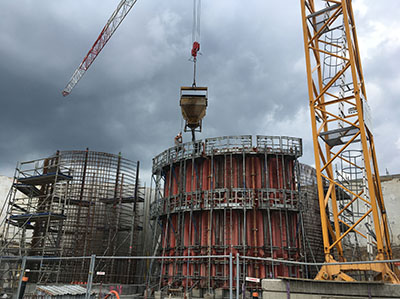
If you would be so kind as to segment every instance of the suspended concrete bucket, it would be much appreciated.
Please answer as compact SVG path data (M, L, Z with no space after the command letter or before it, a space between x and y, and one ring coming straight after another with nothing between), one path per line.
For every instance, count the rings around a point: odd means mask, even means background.
M180 94L180 104L183 118L185 119L185 132L188 127L192 130L198 128L201 132L201 126L202 120L206 114L206 109L208 102L208 87L181 87Z

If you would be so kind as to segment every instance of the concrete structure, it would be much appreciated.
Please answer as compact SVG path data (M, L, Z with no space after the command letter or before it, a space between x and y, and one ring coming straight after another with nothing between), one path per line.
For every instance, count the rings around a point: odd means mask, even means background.
M297 159L302 153L301 139L297 138L276 136L259 136L243 135L211 138L200 141L186 143L167 150L153 159L153 177L156 184L156 200L152 207L152 218L161 225L153 225L157 230L162 227L161 232L155 233L155 250L157 255L170 256L198 256L239 254L243 256L264 257L297 261L305 261L304 242L300 206L299 179L299 164ZM161 265L159 287L167 286L171 289L182 289L195 287L222 292L228 288L229 267L227 258L203 258L181 262L177 260L162 260ZM262 278L283 276L294 277L304 277L305 271L301 266L248 260L241 260L239 265L243 280L246 276ZM233 270L233 276L236 276L236 260ZM232 283L236 288L236 280Z
M381 176L381 180L382 190L389 221L389 227L391 236L393 253L394 258L400 259L400 174L395 175L389 175Z
M2 207L4 203L8 193L10 190L12 183L13 178L1 175L0 176L0 204Z
M4 222L5 213L1 213L5 204L7 196L10 190L12 185L13 179L9 177L0 175L0 239L1 237L1 233L3 230L2 226Z
M400 258L400 174L396 174L394 175L386 175L380 177L383 196L388 217L389 230L390 234L391 241L393 253L393 257L397 259ZM358 238L359 249L358 251L361 255L361 259L365 260L369 258L367 252L367 240L363 238ZM352 185L358 185L359 179L351 182ZM364 233L369 236L369 232L364 227L361 231L364 229ZM371 256L374 257L374 254ZM355 244L354 242L351 244Z
M370 282L342 282L322 281L291 279L266 279L262 281L262 298L265 299L327 299L361 299L372 298L376 299L391 298L400 298L400 285L387 284Z

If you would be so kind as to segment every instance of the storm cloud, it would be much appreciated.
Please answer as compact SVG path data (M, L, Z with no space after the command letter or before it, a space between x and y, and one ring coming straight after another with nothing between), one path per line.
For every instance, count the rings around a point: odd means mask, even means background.
M119 1L69 0L47 1L0 1L0 84L1 88L0 131L0 174L12 176L16 161L44 157L58 150L85 149L115 153L121 152L128 159L142 161L143 180L149 181L152 157L173 145L173 138L181 130L182 124L179 106L179 87L192 84L192 64L189 60L192 38L192 1L161 1L139 0L92 66L68 97L63 99L61 92L75 69L83 59ZM214 1L202 0L201 54L198 60L198 85L209 87L209 105L200 138L241 134L284 135L304 138L304 153L302 163L314 164L313 160L300 10L300 1ZM397 0L380 1L354 0L354 7L368 97L373 111L375 140L381 173L386 169L393 173L400 173L399 151L400 147L400 107L398 100L400 89L400 22L398 18L400 4ZM191 140L188 132L183 141Z

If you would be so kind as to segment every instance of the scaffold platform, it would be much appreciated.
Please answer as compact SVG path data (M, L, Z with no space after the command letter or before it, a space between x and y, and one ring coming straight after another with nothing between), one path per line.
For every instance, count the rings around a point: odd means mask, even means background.
M72 180L73 178L72 176L64 174L60 172L52 172L54 173L50 173L33 176L21 178L18 178L18 182L21 183L29 185L43 185L61 181L66 180Z
M30 221L28 222L35 222L43 219L58 220L62 220L67 218L66 215L49 212L43 212L41 213L33 213L16 215L12 215L10 216L10 220L14 220L20 222L24 222L28 220Z

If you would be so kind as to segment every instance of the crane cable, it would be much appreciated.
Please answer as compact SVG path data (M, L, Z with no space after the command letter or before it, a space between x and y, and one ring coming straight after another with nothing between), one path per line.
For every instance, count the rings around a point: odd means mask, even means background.
M201 6L201 0L193 0L193 18L192 37L192 41L193 45L192 46L191 55L193 59L194 67L193 78L193 82L192 87L196 87L196 69L197 55L200 49L200 28Z

